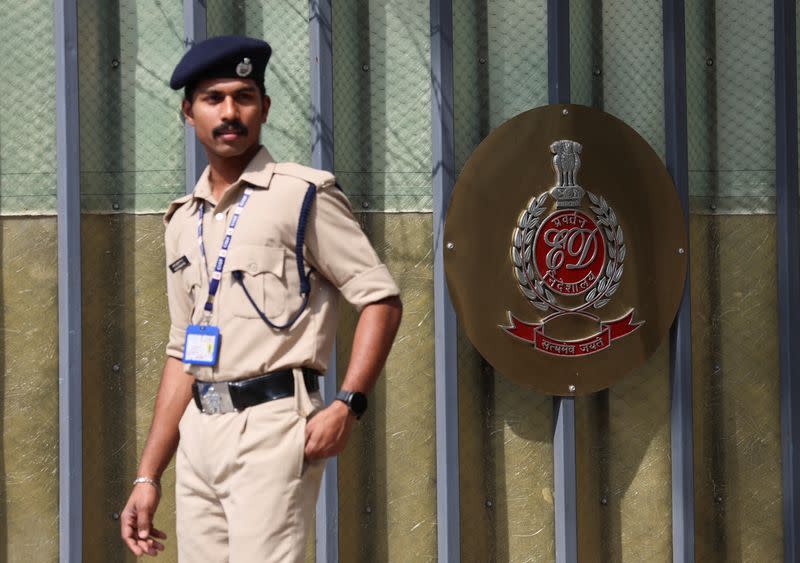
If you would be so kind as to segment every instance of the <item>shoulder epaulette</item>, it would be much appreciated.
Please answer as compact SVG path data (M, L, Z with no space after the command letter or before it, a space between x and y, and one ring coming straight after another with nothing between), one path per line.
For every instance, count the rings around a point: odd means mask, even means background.
M276 164L274 173L277 174L295 177L320 187L326 187L335 183L335 178L333 174L327 171L314 168L295 163L287 162Z
M193 198L193 194L187 194L177 199L170 203L166 212L163 218L165 224L168 224L170 220L176 211L182 206Z

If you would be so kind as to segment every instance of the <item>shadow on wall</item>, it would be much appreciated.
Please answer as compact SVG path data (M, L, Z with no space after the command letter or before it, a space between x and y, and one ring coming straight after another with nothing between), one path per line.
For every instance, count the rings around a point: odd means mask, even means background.
M431 218L429 214L369 214L356 216L403 292L404 318L384 373L370 396L370 410L358 425L340 463L340 559L350 561L424 560L436 551L435 432L433 364L434 360L432 303ZM358 314L348 305L343 303L337 353L342 376L349 360L352 335Z
M347 561L427 560L436 550L435 464L432 293L432 225L429 213L358 213L356 218L403 290L404 318L387 367L370 396L370 409L354 432L350 444L341 457L339 479L340 559ZM344 191L356 208L383 207L388 198L401 193L404 185L388 185L396 167L408 172L423 166L429 175L429 163L420 164L411 158L419 151L410 137L408 124L391 121L405 99L391 98L398 69L389 67L393 46L389 43L399 24L389 20L392 8L374 3L349 1L336 5L333 16L334 53L335 171ZM348 362L357 315L348 304L342 306L337 345L340 383ZM415 44L413 57L427 58L428 47ZM428 116L431 109L426 104L417 110ZM413 41L416 31L406 34Z
M696 499L714 501L698 503L703 510L697 511L698 529L710 532L704 540L698 542L698 555L710 550L717 561L742 560L741 542L738 534L726 534L726 508L718 499L725 499L729 518L741 512L732 508L736 502L736 495L725 489L727 472L736 475L736 455L726 456L727 437L735 435L735 418L727 417L724 409L726 396L725 389L726 378L719 376L723 362L722 313L723 309L721 259L722 239L719 216L709 216L706 222L705 242L706 270L705 279L709 313L703 349L696 351L696 357L706 359L705 365L714 365L713 377L704 378L698 393L706 407L700 419L695 421L696 426L707 428L707 439L711 452L707 470L711 473L695 482ZM717 201L720 194L719 163L718 85L716 73L705 73L703 82L706 120L706 149L703 159L707 164L711 201ZM717 58L716 0L704 3L704 51L707 57ZM703 462L701 454L695 462Z
M388 561L388 540L386 462L386 377L384 373L371 393L370 401L375 407L368 413L358 431L354 433L347 452L340 459L340 522L344 523L339 532L340 555L344 560L363 561ZM334 112L340 116L336 131L341 131L346 119L349 127L353 127L358 142L354 151L348 142L348 152L343 156L343 144L334 144L336 173L340 175L346 158L346 168L363 172L349 181L345 180L342 189L352 201L356 195L370 193L372 186L368 186L373 171L385 157L372 151L381 140L374 136L382 133L374 127L374 121L381 118L373 114L372 98L374 73L360 72L348 86L351 95L343 105L337 105ZM348 71L353 72L357 63L373 66L380 63L371 59L376 56L371 47L370 33L379 24L370 15L370 3L358 2L356 6L349 4L346 8L353 21L347 23L353 27L348 30ZM359 316L347 305L343 305L337 340L337 363L340 388L352 348L352 337ZM384 240L386 232L373 232L371 217L361 214L358 221L375 245L377 237ZM334 12L333 35L346 33L336 27L337 18ZM334 59L344 43L334 42ZM359 117L355 123L349 119L356 113ZM353 458L354 452L359 452L358 461ZM344 100L338 95L334 101ZM356 532L354 528L361 528L362 532Z
M462 559L478 561L511 560L534 553L545 559L552 557L554 552L553 477L553 399L527 388L513 384L483 359L460 330L458 355L461 542ZM489 59L498 38L491 38L489 2L478 0L467 9L461 8L461 18L467 18L469 26L455 30L456 96L456 166L461 168L474 148L492 132L492 103L503 97L491 80Z
M130 477L135 474L138 452L137 434L136 343L135 257L134 216L119 214L83 214L82 219L83 366L84 468L84 553L87 561L123 561L126 553L120 540L118 516L130 490ZM82 186L97 185L97 175L115 173L118 182L124 183L126 179L120 173L136 162L135 122L138 116L131 100L136 83L136 65L128 62L137 61L139 34L135 5L116 2L93 2L84 4L79 14L80 49L79 53L81 88L80 98ZM118 202L127 187L119 184L112 192ZM110 53L123 62L114 69L108 63ZM149 279L137 281L146 285Z

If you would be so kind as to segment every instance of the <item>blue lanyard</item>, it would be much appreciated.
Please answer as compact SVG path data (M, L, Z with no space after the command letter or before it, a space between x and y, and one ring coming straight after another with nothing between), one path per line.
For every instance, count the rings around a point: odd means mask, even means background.
M218 289L222 274L223 267L226 259L233 233L245 205L251 196L253 189L248 186L244 191L233 214L232 218L226 232L209 284L209 288L208 297L204 307L204 319L207 320L211 315L213 308L214 299ZM208 273L208 266L203 238L203 223L205 202L201 202L198 214L199 219L198 224L198 240L200 252L203 261L205 273Z

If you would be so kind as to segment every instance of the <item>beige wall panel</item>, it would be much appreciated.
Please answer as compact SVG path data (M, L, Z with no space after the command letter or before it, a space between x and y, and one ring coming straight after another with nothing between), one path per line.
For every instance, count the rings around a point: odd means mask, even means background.
M339 468L340 530L340 560L347 563L408 562L434 561L436 557L435 435L432 255L432 222L430 214L362 214L359 220L401 288L404 305L404 315L399 334L383 375L369 398L371 407L355 428L349 445L341 457ZM337 342L338 369L340 381L346 369L356 317L352 307L344 303Z
M28 561L45 562L58 560L58 339L56 218L6 217L1 220L0 245L2 260L0 267L0 331L0 364L2 372L0 376L0 561Z
M119 523L116 517L125 503L150 424L153 404L165 356L164 352L169 325L165 292L163 223L160 215L83 215L82 220L82 235L84 394L84 538L85 560L109 562L136 560L124 549L119 536ZM158 559L165 562L176 561L174 525L174 471L171 465L163 476L163 497L155 519L156 526L168 533L167 550Z
M783 561L780 419L777 314L775 217L771 215L746 216L693 216L691 221L695 459L696 544L697 560L709 563L737 561Z
M464 334L460 332L458 358L461 521L461 540L462 560L466 562L504 561L515 562L555 562L555 536L553 498L553 458L552 435L553 398L513 384L494 371L471 346Z
M666 338L655 354L646 364L606 391L576 399L579 555L582 561L672 562L671 509L671 491L669 373L669 346Z

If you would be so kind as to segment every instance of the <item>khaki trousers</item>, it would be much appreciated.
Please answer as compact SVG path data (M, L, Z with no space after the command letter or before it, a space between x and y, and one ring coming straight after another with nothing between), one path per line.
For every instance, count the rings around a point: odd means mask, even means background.
M200 413L193 402L189 404L180 422L180 439L176 461L176 498L178 554L180 563L223 563L304 562L306 543L314 515L325 460L308 463L304 460L305 430L307 418L323 405L319 393L309 395L305 388L300 370L295 370L295 396L264 403L237 413L210 415Z

